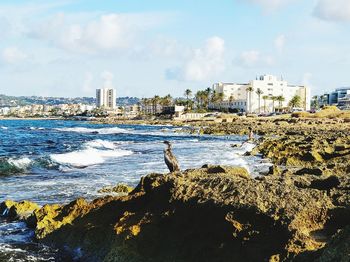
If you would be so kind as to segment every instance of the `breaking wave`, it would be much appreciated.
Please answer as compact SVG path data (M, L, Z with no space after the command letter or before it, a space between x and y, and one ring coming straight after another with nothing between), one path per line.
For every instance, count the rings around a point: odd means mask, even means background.
M10 175L22 173L26 173L27 171L33 167L39 167L49 169L57 169L58 165L57 164L52 162L52 160L46 157L31 159L27 157L23 157L19 158L0 158L0 175Z
M29 167L32 165L32 160L26 157L22 157L24 158L17 158L19 159L11 158L4 158L0 159L0 175L7 175L14 174L18 173L23 172Z
M109 141L101 140L95 140L86 142L81 150L60 154L51 154L50 156L51 160L61 165L65 166L78 168L82 168L93 165L102 164L107 160L111 158L116 158L126 156L133 154L133 152L129 150L118 149L114 143Z

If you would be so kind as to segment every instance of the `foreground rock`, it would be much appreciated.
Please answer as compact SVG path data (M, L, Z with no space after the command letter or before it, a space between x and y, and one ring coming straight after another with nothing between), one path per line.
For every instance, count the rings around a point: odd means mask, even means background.
M81 254L81 261L307 261L334 261L333 258L350 259L349 252L340 253L336 250L346 250L348 246L340 240L349 238L349 223L350 211L347 205L340 205L335 200L334 196L341 191L349 194L350 187L343 181L332 189L332 195L326 190L310 187L314 180L313 176L270 176L257 179L251 178L244 169L218 166L207 166L200 169L186 171L182 173L165 175L152 174L142 178L138 186L128 196L100 198L88 203L81 198L65 206L47 205L35 211L29 220L35 228L36 235L39 240L65 250L69 247L74 254Z
M99 190L98 189L98 193L105 194L118 194L120 195L125 194L123 195L130 193L133 189L133 188L125 184L120 183L115 186L110 187L112 186L105 187Z
M6 200L0 204L0 215L6 216L7 217L11 220L15 220L20 219L20 220L25 219L30 216L33 212L34 211L39 209L39 205L35 203L28 201L15 202L10 200Z

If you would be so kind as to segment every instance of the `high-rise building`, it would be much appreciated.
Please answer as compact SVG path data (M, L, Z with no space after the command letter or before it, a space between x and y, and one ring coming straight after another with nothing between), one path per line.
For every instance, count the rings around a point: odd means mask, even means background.
M97 89L96 92L96 106L100 108L113 109L117 108L116 107L116 90L111 88L104 88L100 89Z
M288 102L295 96L300 96L300 107L306 110L310 110L310 91L308 87L304 86L289 85L284 79L278 80L277 77L270 75L263 75L256 79L243 84L227 83L217 83L213 85L213 89L218 93L222 93L224 102L220 103L226 108L237 109L241 111L262 112L271 112L278 107L288 107Z

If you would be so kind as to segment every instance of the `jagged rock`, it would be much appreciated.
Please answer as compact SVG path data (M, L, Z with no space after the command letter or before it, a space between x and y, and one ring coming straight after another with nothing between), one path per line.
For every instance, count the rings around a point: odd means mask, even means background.
M35 228L35 234L38 239L42 238L49 234L58 229L62 226L71 224L76 218L83 215L91 209L87 202L84 199L80 198L64 206L61 206L56 204L52 205L45 205L41 208L34 211L32 215L28 219L28 225Z
M329 220L329 212L334 209L331 198L320 190L309 188L300 189L294 185L295 179L300 180L300 176L267 176L260 180L250 178L244 175L231 175L233 168L222 166L207 166L199 169L188 170L182 173L168 175L152 174L144 177L132 193L127 196L98 199L91 203L87 203L81 200L73 202L66 206L51 209L46 206L35 212L37 220L36 236L46 243L54 243L58 247L81 248L83 261L143 261L146 257L151 261L284 261L306 252L323 249L326 242L320 242L313 236L313 232L324 229ZM40 231L44 225L47 230ZM50 215L48 210L53 210Z
M109 193L122 194L126 194L130 193L133 189L133 187L131 187L125 184L119 184L113 187L105 187L99 190L98 189L98 193Z
M35 203L28 201L15 202L10 200L5 200L7 201L2 202L0 206L0 214L4 215L5 216L11 220L19 220L24 219L31 215L33 211L39 209L39 205Z

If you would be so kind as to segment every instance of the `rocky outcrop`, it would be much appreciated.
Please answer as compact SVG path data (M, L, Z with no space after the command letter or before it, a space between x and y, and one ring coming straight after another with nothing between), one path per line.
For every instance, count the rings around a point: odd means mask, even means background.
M218 166L205 166L202 168L164 175L160 174L151 174L142 178L138 186L128 196L99 198L89 203L81 199L75 201L65 206L45 206L34 212L31 220L36 229L36 237L46 243L61 248L69 247L72 252L80 251L82 261L292 261L309 261L321 259L333 250L333 245L341 235L339 230L345 230L349 222L345 218L350 216L348 208L336 204L334 197L341 191L349 194L349 188L344 187L344 181L340 181L330 189L326 189L303 185L313 185L313 176L303 176L275 175L253 179L241 168Z
M32 212L39 209L39 205L35 203L28 201L15 202L11 200L6 200L0 204L0 215L6 216L8 219L12 220L16 220L21 219L19 220L25 219L32 214Z
M125 184L120 183L115 186L109 187L105 187L99 190L98 189L98 193L105 194L126 194L130 193L133 189L133 188Z

